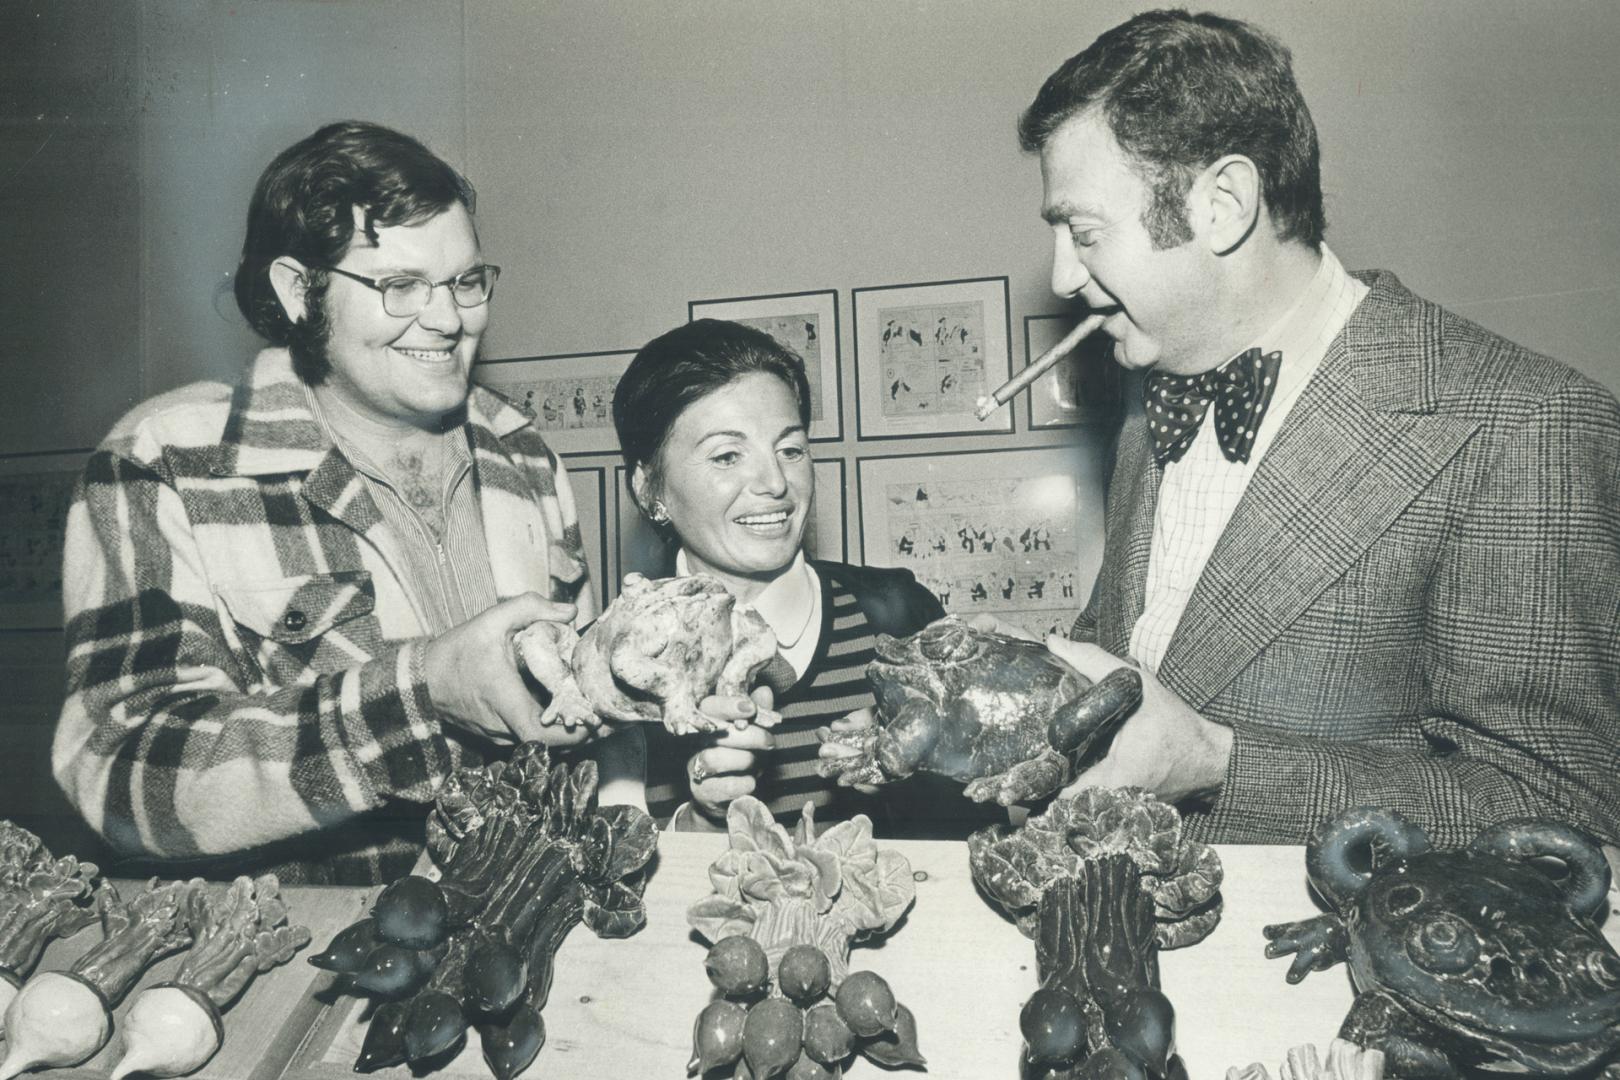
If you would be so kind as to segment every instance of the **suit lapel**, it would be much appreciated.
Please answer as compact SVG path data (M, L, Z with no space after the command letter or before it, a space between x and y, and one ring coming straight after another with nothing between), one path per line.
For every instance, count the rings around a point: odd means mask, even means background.
M1197 709L1207 703L1287 627L1382 534L1467 442L1479 424L1435 413L1429 357L1438 346L1438 309L1420 303L1386 274L1378 279L1294 406L1207 563L1160 666L1159 677Z

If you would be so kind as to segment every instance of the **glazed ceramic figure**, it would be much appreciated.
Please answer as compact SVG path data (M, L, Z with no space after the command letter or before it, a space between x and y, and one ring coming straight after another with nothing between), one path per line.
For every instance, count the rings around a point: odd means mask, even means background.
M1290 1049L1276 1072L1276 1080L1382 1080L1384 1073L1384 1054L1377 1049L1365 1049L1343 1039L1334 1039L1329 1045L1325 1060L1318 1052L1315 1046L1308 1044ZM1273 1075L1262 1063L1252 1063L1244 1068L1233 1067L1228 1069L1225 1080L1273 1080Z
M175 977L169 982L147 988L135 998L122 1026L124 1052L112 1074L112 1080L138 1075L166 1078L186 1075L204 1066L225 1040L222 1014L242 993L255 975L287 961L311 940L308 927L291 924L274 874L259 878L239 877L217 898L200 892L192 894L186 917L196 940Z
M32 1068L75 1065L91 1058L111 1037L112 1011L151 964L194 943L187 912L203 885L201 878L183 882L151 883L126 903L111 882L103 881L96 892L96 906L104 934L103 940L74 962L66 972L38 972L26 982L8 1007L4 1019L7 1043L5 1059L0 1064L0 1077L6 1080Z
M1306 849L1309 879L1333 911L1309 920L1267 927L1267 956L1295 954L1287 977L1290 983L1346 959L1358 993L1339 1037L1385 1051L1389 1076L1450 1076L1472 1067L1559 1077L1582 1074L1620 1055L1620 957L1594 926L1609 889L1610 871L1599 847L1576 829L1549 822L1517 822L1490 827L1463 850L1432 850L1423 831L1392 810L1361 806L1319 826ZM1548 859L1562 864L1566 873L1557 881L1538 867Z
M732 802L726 812L730 846L709 869L715 891L688 908L688 921L699 936L713 943L704 965L719 996L701 1011L695 1024L689 1075L739 1065L738 1075L767 1080L787 1071L790 1077L836 1076L856 1053L887 1067L922 1067L927 1063L918 1050L916 1020L877 971L849 969L850 948L858 940L878 937L892 929L916 899L910 863L899 853L875 844L870 820L860 815L817 833L812 804L805 804L798 826L790 832L756 799L746 795Z
M733 594L718 580L705 574L654 581L633 573L625 576L622 592L601 617L580 636L564 623L538 623L516 635L516 643L527 667L553 695L541 722L598 727L602 721L661 721L674 734L730 728L730 724L701 713L697 704L709 695L745 696L756 674L777 652L777 639L767 623L752 609L738 607ZM761 713L754 723L774 724L776 713Z
M1174 1009L1159 987L1153 900L1143 885L1141 871L1129 855L1111 854L1083 862L1075 875L1056 879L1043 891L1037 907L1034 938L1040 986L1020 1011L1020 1026L1025 1042L1019 1065L1021 1080L1125 1080L1129 1078L1186 1080L1186 1070L1174 1052Z
M1089 749L1110 735L1140 702L1141 684L1137 671L1125 667L1094 685L1040 644L972 627L949 615L905 639L880 636L867 673L877 698L877 726L848 732L830 731L827 741L846 743L859 753L822 761L823 774L837 776L841 783L880 783L905 777L921 769L965 782L964 795L976 801L994 801L1006 806L1051 794L1070 780Z
M1180 814L1142 789L1086 789L1054 802L1017 829L985 828L969 837L969 860L976 885L1035 941L1040 987L1022 1009L1019 1023L1026 1040L1019 1070L1026 1080L1114 1080L1186 1076L1179 1058L1173 1054L1173 1008L1158 988L1157 950L1192 945L1211 933L1220 918L1222 867L1215 850L1183 836Z
M1140 788L1084 788L1074 795L1061 798L1017 828L984 827L968 838L969 859L975 881L986 896L1013 918L1025 936L1035 937L1036 908L1043 893L1054 881L1080 874L1085 863L1116 853L1130 855L1142 873L1142 886L1153 902L1156 945L1167 950L1201 942L1217 925L1221 914L1223 867L1214 848L1184 836L1183 821L1176 809Z
M395 881L379 897L370 916L340 932L310 963L352 978L350 987L378 999L355 1068L359 1072L435 1059L463 1043L468 1026L477 1027L486 1063L498 1080L508 1080L530 1065L547 1034L540 1014L550 990L555 955L563 940L582 921L601 937L623 937L635 932L645 921L643 872L656 846L656 834L646 812L625 805L598 808L595 762L552 765L541 743L521 743L508 762L454 772L439 793L428 823L428 848L443 873L438 883L413 875Z
M0 820L0 1016L4 1013L19 985L33 972L51 939L69 936L95 920L95 910L90 901L98 868L68 855L56 860L36 835L8 821Z

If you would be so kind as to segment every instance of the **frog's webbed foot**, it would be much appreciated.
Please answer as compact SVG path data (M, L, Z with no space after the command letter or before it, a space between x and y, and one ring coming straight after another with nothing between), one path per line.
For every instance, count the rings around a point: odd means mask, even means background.
M533 679L550 694L550 700L541 717L541 724L561 723L570 730L582 723L595 729L602 722L571 668L571 661L579 640L573 629L566 624L540 621L514 635L513 644L522 665Z
M1371 990L1357 996L1339 1031L1339 1038L1384 1054L1385 1075L1418 1080L1461 1080L1464 1074L1446 1053L1435 1046L1435 1032L1383 991Z
M730 722L709 716L700 710L696 701L688 694L673 694L663 702L663 721L667 730L676 735L722 730L730 730Z
M1289 954L1295 954L1286 978L1291 985L1299 982L1312 971L1325 970L1346 958L1348 942L1345 924L1339 916L1328 914L1301 921L1265 926L1262 931L1268 940L1264 953L1269 959Z
M877 763L876 746L879 730L876 725L852 730L839 730L828 727L817 728L817 735L822 744L844 748L848 751L832 756L823 753L817 764L818 773L824 778L835 779L840 786L863 784L877 785L887 783L890 779Z
M966 797L976 802L995 802L1004 806L1041 798L1059 789L1069 776L1068 762L1063 756L1050 749L1044 749L1035 757L1013 765L1004 772L990 774L971 781L963 788Z
M1142 684L1139 672L1133 668L1122 666L1084 691L1080 697L1060 707L1048 721L1047 738L1052 748L1078 762L1084 759L1093 746L1103 743L1139 706L1142 696Z

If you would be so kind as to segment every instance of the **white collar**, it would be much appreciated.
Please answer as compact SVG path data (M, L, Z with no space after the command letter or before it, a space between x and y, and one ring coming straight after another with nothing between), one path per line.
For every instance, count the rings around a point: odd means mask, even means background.
M791 564L746 605L756 611L772 629L783 652L793 650L804 637L811 624L818 605L819 583L800 550ZM678 577L690 576L692 572L684 546L676 555L675 572Z
M1250 345L1266 352L1281 351L1283 358L1275 397L1284 397L1316 368L1333 334L1324 334L1324 327L1340 315L1338 301L1342 292L1357 285L1325 242L1320 248L1321 257L1317 269L1288 310ZM1246 349L1233 355L1241 355Z

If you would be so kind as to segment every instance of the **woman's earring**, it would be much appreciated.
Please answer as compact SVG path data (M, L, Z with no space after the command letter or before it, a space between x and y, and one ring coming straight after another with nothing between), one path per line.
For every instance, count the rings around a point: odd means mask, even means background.
M661 501L655 501L652 508L651 519L653 523L662 525L668 523L670 519L667 509Z

